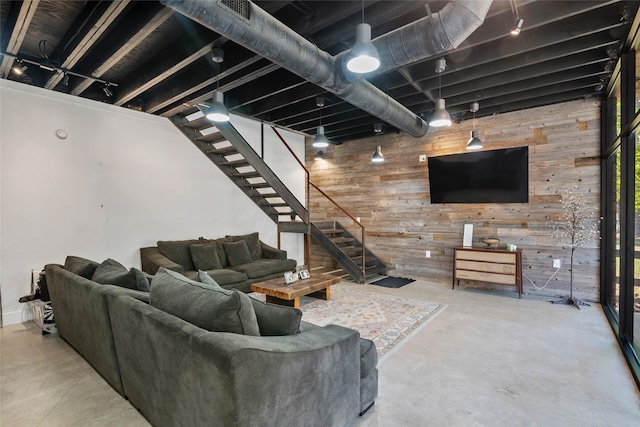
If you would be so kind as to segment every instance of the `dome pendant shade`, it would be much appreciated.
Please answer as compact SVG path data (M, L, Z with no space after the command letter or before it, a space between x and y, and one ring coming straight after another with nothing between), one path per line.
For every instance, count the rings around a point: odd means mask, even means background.
M205 108L200 108L208 119L215 122L226 122L230 120L228 108L224 104L224 97L223 93L219 91L215 91L213 94L213 103Z
M316 135L313 142L312 146L318 148L324 148L329 146L329 141L326 137L324 133L324 127L322 126L318 126Z
M436 109L432 115L430 120L429 125L435 127L442 127L451 125L451 119L449 114L445 108L445 100L441 98L437 99L435 103Z
M348 70L355 73L368 73L374 71L380 66L380 62L378 52L371 42L371 28L369 24L361 23L356 28L356 36L355 43L350 52L350 58L346 65Z
M467 145L467 150L478 150L483 148L483 145L481 140L479 139L477 130L473 130L471 133L471 137L468 142Z
M371 161L374 162L384 162L384 158L381 152L381 146L377 146L377 147L373 156L372 157Z

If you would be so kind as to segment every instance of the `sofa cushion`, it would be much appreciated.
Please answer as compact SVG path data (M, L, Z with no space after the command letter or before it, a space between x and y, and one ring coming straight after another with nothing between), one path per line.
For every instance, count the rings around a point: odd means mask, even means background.
M195 268L199 270L210 270L219 268L223 268L219 258L217 246L216 242L191 245L190 250L193 263Z
M99 263L91 260L80 257L74 256L67 256L65 260L64 269L87 279L91 279Z
M294 335L299 333L302 313L299 309L280 305L267 303L251 298L259 327L261 336L277 336Z
M245 273L226 268L221 269L207 270L206 273L210 276L221 286L225 286L243 282L249 279Z
M205 239L203 238L201 243L217 243L218 256L223 268L229 267L229 262L222 243L232 241L231 239L226 237L216 239Z
M250 254L252 260L257 260L262 258L261 254L262 252L260 244L259 236L259 232L254 232L246 235L226 236L235 242L241 241L245 241Z
M106 260L97 267L91 279L94 282L102 284L110 284L126 288L148 292L149 290L149 282L145 274L141 271L135 268L128 270L120 264L114 265L111 261L113 260Z
M204 329L215 332L228 332L240 334L259 336L259 328L254 310L249 297L245 294L234 290L230 292L191 280L176 272L160 268L154 278L150 293L150 304L155 307Z
M194 271L195 269L191 256L190 246L194 244L199 244L204 242L196 239L191 240L171 241L158 241L157 244L160 253L172 261L183 266L186 271Z
M237 265L232 267L234 270L245 273L249 279L259 278L278 273L283 273L286 271L291 271L295 270L297 264L296 260L291 260L261 259L245 264Z
M245 241L243 240L233 242L227 242L223 243L224 248L229 260L229 263L232 267L244 264L250 263L252 260L249 250Z
M360 378L365 378L376 368L378 361L378 357L377 350L373 341L368 339L360 338Z
M302 314L300 310L296 308L266 303L251 297L251 302L255 312L261 336L278 336L293 335L299 333ZM202 283L210 286L219 288L223 291L229 293L233 291L221 288L216 281L211 278L205 271L199 270L198 277Z

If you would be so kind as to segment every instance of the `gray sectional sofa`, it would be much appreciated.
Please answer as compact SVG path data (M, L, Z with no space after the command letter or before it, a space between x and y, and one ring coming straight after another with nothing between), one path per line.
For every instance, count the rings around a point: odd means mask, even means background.
M99 264L76 257L68 257L65 266L50 263L45 269L59 333L70 344L123 396L155 426L192 426L199 425L242 426L345 426L372 405L377 395L377 353L372 341L361 339L356 331L336 325L320 327L301 321L301 312L297 309L260 302L239 291L223 289L201 271L202 282L193 281L171 270L160 269L151 280L149 293L129 287L113 273L120 285L103 284L91 280ZM121 277L128 270L119 267Z
M158 241L157 246L140 248L142 270L153 275L161 267L178 272L191 279L196 279L198 270L206 271L221 287L228 289L237 289L248 293L252 283L270 279L281 276L284 272L295 270L297 264L295 260L287 259L287 252L270 246L259 240L258 232L245 235L227 236L215 239L208 239L201 237L197 239L168 241Z

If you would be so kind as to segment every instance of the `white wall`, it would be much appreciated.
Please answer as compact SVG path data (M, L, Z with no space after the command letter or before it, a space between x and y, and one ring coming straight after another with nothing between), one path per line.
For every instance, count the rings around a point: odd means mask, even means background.
M17 302L18 298L29 293L31 269L40 270L46 263L63 263L66 256L72 254L100 261L110 256L126 265L140 267L139 248L155 244L159 240L212 237L258 231L262 240L271 245L277 245L277 229L274 223L171 124L168 119L0 79L0 289L2 300L3 325L17 323L25 318L24 305ZM304 181L302 170L277 155L279 149L272 138L265 138L265 159L276 172L285 172L282 178L303 201ZM259 139L252 139L251 135L260 134L260 124L234 116L231 121L246 139L260 145ZM303 260L302 238L283 234L282 247L301 264ZM304 154L304 138L286 131L285 137L302 159ZM64 141L55 136L56 129L63 129L69 135ZM265 135L274 133L265 127Z

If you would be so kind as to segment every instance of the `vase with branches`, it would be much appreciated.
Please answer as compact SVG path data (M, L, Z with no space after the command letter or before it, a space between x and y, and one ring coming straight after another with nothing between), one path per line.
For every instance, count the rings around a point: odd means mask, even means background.
M595 218L593 210L586 202L579 191L577 186L565 187L562 191L562 203L564 210L564 216L563 220L554 225L555 233L555 237L561 238L561 243L566 244L570 250L570 293L569 297L555 301L551 301L555 304L569 304L574 306L579 309L580 305L589 305L573 296L573 287L574 257L576 249L595 239L598 234L599 220Z

